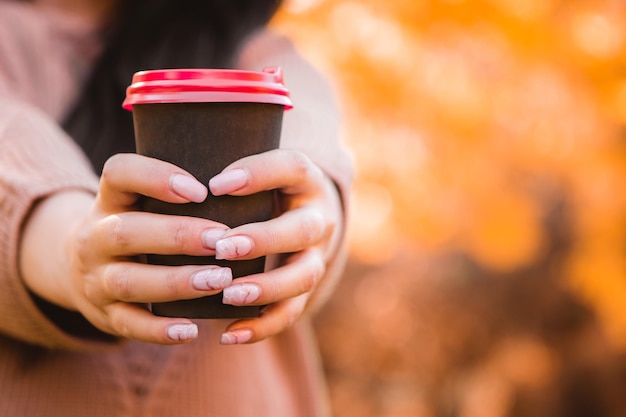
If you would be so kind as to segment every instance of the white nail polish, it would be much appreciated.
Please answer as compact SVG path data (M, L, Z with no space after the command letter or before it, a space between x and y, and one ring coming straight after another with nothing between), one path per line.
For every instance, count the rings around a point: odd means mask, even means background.
M221 195L230 193L242 188L247 184L249 180L247 172L242 169L234 169L232 170L226 171L219 174L209 180L209 188L214 195Z
M215 243L216 259L232 259L248 255L252 249L252 243L251 239L245 236L232 236L218 241Z
M181 197L193 202L199 203L205 200L208 194L207 188L193 178L187 176L182 174L173 174L169 179L170 188L175 193Z
M223 289L223 303L233 305L244 305L252 303L259 299L261 292L260 287L255 284L236 284Z
M220 343L223 345L227 345L242 344L247 342L252 339L253 334L251 330L245 329L239 329L226 332L221 335Z
M189 340L194 339L198 336L198 330L197 325L191 323L189 324L175 324L170 326L167 330L167 334L169 338L175 341L185 341Z
M229 285L232 281L232 271L228 268L211 268L198 271L192 274L191 278L193 287L198 290L215 290L222 289Z

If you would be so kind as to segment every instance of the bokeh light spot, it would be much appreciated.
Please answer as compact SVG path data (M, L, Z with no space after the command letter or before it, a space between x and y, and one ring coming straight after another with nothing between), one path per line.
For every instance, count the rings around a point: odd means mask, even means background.
M351 247L355 256L365 263L374 264L382 263L391 258L397 249L396 235L394 230L390 226L389 220L393 210L393 203L388 190L383 186L373 183L365 183L357 186L354 190L350 226L351 233L350 238Z
M617 21L604 14L589 12L579 13L573 20L572 25L572 36L578 47L586 53L597 58L609 58L620 52L624 42L624 27Z

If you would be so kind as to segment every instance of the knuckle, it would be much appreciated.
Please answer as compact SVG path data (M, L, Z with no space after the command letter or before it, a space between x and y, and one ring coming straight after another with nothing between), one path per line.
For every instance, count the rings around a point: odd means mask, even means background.
M326 271L326 264L320 256L313 256L309 263L310 263L310 267L306 276L306 278L303 282L304 286L304 292L308 292L314 289L320 281L324 275Z
M308 183L321 187L324 175L322 170L311 160L309 156L304 153L296 150L293 154L292 158L294 170L297 176Z
M93 246L91 243L91 238L92 236L90 228L82 228L75 234L75 248L76 258L80 266L81 270L83 265L85 265L92 256L93 250Z
M282 293L282 289L281 285L277 282L273 281L270 281L264 286L263 291L271 300L276 300L280 298Z
M132 332L131 327L127 318L122 314L110 314L109 317L111 327L117 335L126 338L132 338Z
M303 220L300 224L299 230L299 234L302 241L305 246L309 245L316 242L324 232L325 228L326 220L320 212L316 210L310 210L307 216Z
M95 274L85 274L82 283L82 291L86 299L93 303L94 303L99 299L101 295L100 287L97 282L98 282L97 278Z
M326 272L326 263L320 253L319 256L314 256L312 260L311 274L314 287L318 284L325 274Z
M107 308L92 308L82 311L82 313L88 321L92 324L98 329L106 333L115 334L115 330L111 326L108 314Z
M122 155L116 154L106 160L103 166L101 176L101 181L107 182L111 177L114 172L116 172L117 167L121 164Z
M131 275L130 268L126 266L110 265L105 268L104 277L105 287L112 298L120 300L131 300L133 295L131 280Z
M130 241L126 223L121 216L117 215L110 215L103 220L102 227L107 230L111 240L114 245L118 248L123 250L129 247Z
M275 231L268 227L265 231L254 239L259 242L262 246L265 252L269 253L273 253L275 249L279 244L280 235Z
M301 295L303 293L309 292L314 288L317 281L316 277L314 273L307 273L303 278L300 290Z
M289 308L287 309L285 321L285 327L288 328L292 327L298 320L301 316L304 310L304 303L303 298L299 298L290 304Z
M177 298L180 292L178 283L179 281L179 277L175 270L171 270L166 273L164 278L165 286L167 289L169 294L173 298Z
M313 175L315 165L313 164L311 160L307 155L302 152L298 151L294 151L292 154L292 164L294 171L298 177L303 178L307 178Z
M185 222L181 221L177 221L172 225L171 235L172 237L171 242L173 249L177 251L177 253L183 253L188 244L189 238L191 232L189 226Z

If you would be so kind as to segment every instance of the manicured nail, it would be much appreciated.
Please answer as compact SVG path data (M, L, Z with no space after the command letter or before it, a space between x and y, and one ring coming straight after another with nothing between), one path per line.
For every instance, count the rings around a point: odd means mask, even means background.
M216 259L232 259L248 255L252 249L252 242L250 238L243 236L233 236L218 240L215 245Z
M223 268L217 267L202 270L195 272L191 275L192 283L193 287L198 290L219 290L224 288L231 284L232 280L232 273L230 268Z
M253 334L251 330L245 329L237 329L235 330L229 331L222 334L221 337L220 343L224 345L228 345L241 344L248 342L252 338Z
M208 194L207 188L202 184L193 178L182 174L172 174L169 179L169 185L171 190L176 194L181 197L193 202L199 203L205 200Z
M175 324L170 326L167 330L167 334L169 338L175 341L185 341L195 339L198 335L198 330L197 325L191 323L187 324Z
M248 183L249 178L245 170L241 169L234 169L220 173L209 180L209 187L213 195L221 195L230 193L240 189Z
M223 303L238 306L250 304L258 300L261 294L261 290L259 286L255 284L235 284L223 289Z
M215 250L216 248L216 242L221 239L228 229L218 228L213 228L207 229L202 233L202 243L204 247L208 249Z

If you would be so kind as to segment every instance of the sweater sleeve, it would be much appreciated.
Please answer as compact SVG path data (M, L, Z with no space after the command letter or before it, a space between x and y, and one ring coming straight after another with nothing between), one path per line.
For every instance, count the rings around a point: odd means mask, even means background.
M51 119L35 108L6 97L0 97L0 220L0 288L0 314L4 319L0 321L0 333L27 342L52 347L82 349L99 343L73 336L55 325L39 308L20 276L19 265L19 248L21 231L25 221L36 202L54 193L71 189L80 189L94 193L97 189L97 177L92 173L89 163L78 148Z
M346 227L348 222L347 215L349 211L349 195L353 176L352 161L349 154L339 139L340 120L338 107L329 83L313 66L300 55L290 40L283 36L268 30L263 30L253 35L243 47L238 63L238 68L258 71L267 66L278 66L282 68L286 85L290 92L294 107L285 113L280 147L300 150L309 156L336 184L342 200L344 211L344 229L334 257L328 262L326 275L309 303L309 310L315 310L330 296L342 273L347 258Z
M25 342L50 347L73 349L88 349L109 344L65 332L59 325L63 320L49 320L58 313L82 325L84 320L76 313L58 310L33 296L21 278L19 268L19 248L22 229L31 211L38 202L55 193L78 189L93 193L97 190L98 180L80 149L59 127L58 122L75 96L82 74L81 65L89 60L78 49L95 29L87 24L56 19L40 10L31 3L0 0L0 289L0 316L0 334Z

